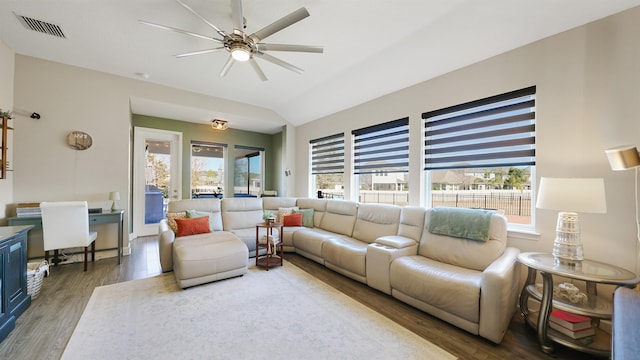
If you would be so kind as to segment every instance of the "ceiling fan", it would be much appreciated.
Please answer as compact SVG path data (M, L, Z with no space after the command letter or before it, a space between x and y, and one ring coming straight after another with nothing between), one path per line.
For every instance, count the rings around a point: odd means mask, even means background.
M225 76L236 61L243 62L248 61L262 81L268 80L255 59L257 57L300 74L304 70L266 53L270 51L282 51L316 53L323 53L323 48L319 46L280 44L269 44L260 42L275 33L280 31L311 15L303 7L249 35L243 31L246 27L246 20L243 15L241 0L231 0L231 11L233 27L233 32L227 33L222 30L202 16L181 0L174 0L179 4L213 29L221 38L204 35L185 30L141 20L138 21L143 24L208 40L218 43L222 46L175 55L177 57L183 57L203 54L226 50L231 54L222 69L220 76Z

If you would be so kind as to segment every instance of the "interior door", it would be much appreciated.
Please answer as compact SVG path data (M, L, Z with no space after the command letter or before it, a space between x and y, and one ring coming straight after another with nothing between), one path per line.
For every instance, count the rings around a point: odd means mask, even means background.
M133 202L133 233L137 236L143 236L154 235L158 233L158 223L165 217L168 201L181 198L181 162L182 134L178 132L145 128L135 126L134 131Z

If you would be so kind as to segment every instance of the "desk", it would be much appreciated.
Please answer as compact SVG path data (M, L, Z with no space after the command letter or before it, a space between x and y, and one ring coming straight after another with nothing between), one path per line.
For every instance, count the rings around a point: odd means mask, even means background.
M93 225L113 223L118 223L118 246L117 250L118 256L118 264L121 264L122 260L123 246L123 234L124 210L118 210L114 211L108 210L101 213L88 213L89 221L89 226ZM8 219L9 226L28 225L32 225L34 229L42 229L42 220L41 216L24 216L20 217L12 217Z

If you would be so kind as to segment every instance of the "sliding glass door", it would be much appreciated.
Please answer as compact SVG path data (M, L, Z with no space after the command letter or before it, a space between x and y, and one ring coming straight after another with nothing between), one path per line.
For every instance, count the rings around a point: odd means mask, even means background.
M234 151L234 197L256 197L261 195L263 190L264 176L263 167L264 169L264 149L260 148L247 147L243 146L235 146Z

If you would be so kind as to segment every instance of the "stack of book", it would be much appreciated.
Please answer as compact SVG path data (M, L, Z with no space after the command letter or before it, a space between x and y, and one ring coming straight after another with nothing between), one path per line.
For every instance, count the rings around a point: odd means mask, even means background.
M592 340L595 334L595 330L592 326L591 318L575 314L560 310L555 310L550 313L549 322L549 327L573 339L580 339L583 341L587 341Z
M17 217L27 217L40 216L41 214L40 204L38 203L19 203L16 209L16 213Z

